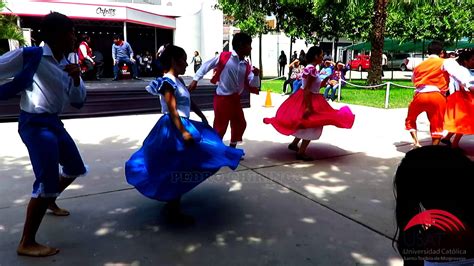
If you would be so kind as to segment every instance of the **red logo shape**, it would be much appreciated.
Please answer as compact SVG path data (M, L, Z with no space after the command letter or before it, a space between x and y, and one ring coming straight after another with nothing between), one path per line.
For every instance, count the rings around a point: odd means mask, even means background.
M404 229L405 231L414 226L417 225L433 226L443 231L449 230L450 231L460 231L460 228L465 229L463 223L454 215L446 211L434 209L432 210L427 210L420 213L413 217L408 223Z

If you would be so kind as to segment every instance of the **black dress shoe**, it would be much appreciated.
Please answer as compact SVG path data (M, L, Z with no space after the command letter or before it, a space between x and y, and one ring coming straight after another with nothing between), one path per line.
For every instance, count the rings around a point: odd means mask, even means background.
M134 80L142 80L138 77L133 77Z
M441 141L440 142L448 146L449 147L453 146L452 145L451 141L448 139L441 139Z
M311 157L305 154L296 154L296 158L297 160L308 161L314 161L314 158Z
M111 81L118 81L120 79L117 78L115 78Z
M288 149L294 151L298 151L299 149L298 145L297 144L295 145L292 143L288 145Z

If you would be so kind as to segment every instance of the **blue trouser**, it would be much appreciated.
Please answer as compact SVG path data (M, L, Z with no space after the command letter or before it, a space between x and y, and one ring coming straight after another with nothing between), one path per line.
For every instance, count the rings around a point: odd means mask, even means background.
M19 133L22 140L27 148L36 179L33 185L32 198L43 197L56 197L60 194L59 181L60 172L57 166L62 165L62 176L73 178L85 174L87 171L79 152L73 140L64 127L57 114L50 114L46 113L40 114L34 114L21 111L19 119Z
M327 99L335 100L335 96L339 86L339 84L337 84L333 86L329 85L328 84L324 92L324 97ZM331 90L331 96L329 97L328 95Z
M302 80L298 79L294 81L293 84L293 89L292 94L294 94L297 90L301 88L302 84Z
M118 60L118 63L114 65L113 72L114 70L114 79L118 79L119 67L120 64L124 63L132 67L132 77L138 77L138 71L137 64L133 63L130 59L131 58L120 58L116 60Z

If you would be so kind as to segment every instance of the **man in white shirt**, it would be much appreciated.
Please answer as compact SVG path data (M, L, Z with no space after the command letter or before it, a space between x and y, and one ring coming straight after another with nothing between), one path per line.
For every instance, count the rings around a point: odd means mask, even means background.
M214 109L215 117L213 126L222 139L230 122L231 134L230 147L236 147L237 143L241 141L246 127L246 122L240 100L240 96L244 89L251 90L260 87L260 77L259 79L260 70L251 66L244 58L250 54L252 49L251 44L252 40L250 36L244 33L238 33L233 37L232 44L234 50L231 52L223 52L221 55L203 63L195 75L192 82L189 86L189 90L191 91L197 88L197 82L208 72L213 69L216 69L215 77L210 82L216 81L217 85L216 92L214 96Z
M0 78L16 77L13 81L22 85L21 92L19 126L19 133L28 150L36 180L33 185L33 190L27 211L23 234L17 249L18 255L41 257L54 255L58 253L58 249L39 244L35 239L36 233L47 210L49 209L57 216L67 216L69 212L58 207L55 202L57 196L80 175L84 175L87 171L75 143L64 127L58 116L68 104L78 107L82 106L86 97L86 89L80 77L81 72L78 64L72 64L68 62L64 55L73 50L75 39L73 22L67 17L54 11L44 17L41 29L45 44L43 48L26 48L14 50L0 57ZM20 76L26 72L30 74L25 76L30 81L24 82L25 78L15 81ZM28 54L30 50L38 51L34 60ZM58 165L62 165L62 170L58 172ZM36 62L35 67L31 67L32 61ZM5 85L0 86L0 93L5 87Z

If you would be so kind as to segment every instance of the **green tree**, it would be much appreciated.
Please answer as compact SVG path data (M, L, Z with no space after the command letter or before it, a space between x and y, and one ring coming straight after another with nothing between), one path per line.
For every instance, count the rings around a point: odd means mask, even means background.
M217 8L221 9L223 13L231 17L231 23L239 28L244 32L252 36L259 36L259 66L261 73L263 73L262 54L262 46L261 42L262 34L268 33L269 29L266 23L266 18L267 14L266 7L267 1L251 1L219 0L218 3Z
M471 22L474 18L474 2L464 1L457 2L450 0L438 0L435 5L429 1L424 3L399 5L399 4L394 5L390 9L389 15L387 21L387 33L402 40L429 40L434 39L443 40L450 44L464 37L472 39L474 31L474 26ZM408 13L407 10L412 10L413 12Z
M18 40L23 45L24 41L23 35L21 29L17 26L16 21L17 17L12 15L4 15L0 14L0 39L9 39ZM0 10L2 10L6 8L5 3L4 1L0 0Z

